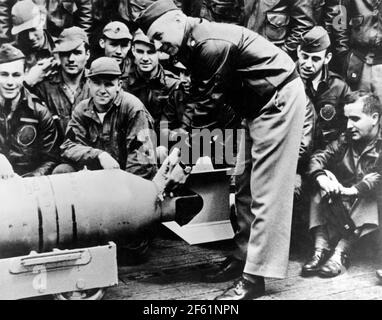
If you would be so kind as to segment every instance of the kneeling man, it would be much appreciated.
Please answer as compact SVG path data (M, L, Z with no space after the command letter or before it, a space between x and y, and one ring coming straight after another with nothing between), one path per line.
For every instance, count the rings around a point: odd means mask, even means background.
M317 151L312 157L310 163L310 176L317 185L317 193L311 199L310 228L315 238L315 248L312 258L303 266L302 275L318 274L324 277L334 277L344 272L350 266L348 257L351 246L358 239L376 229L378 225L378 210L377 197L380 192L382 140L380 122L382 106L377 96L366 92L358 91L346 96L344 111L347 121L347 132L330 144L323 150ZM349 225L342 223L345 227L353 227L356 231L346 234L337 222L346 221L348 215L351 219Z

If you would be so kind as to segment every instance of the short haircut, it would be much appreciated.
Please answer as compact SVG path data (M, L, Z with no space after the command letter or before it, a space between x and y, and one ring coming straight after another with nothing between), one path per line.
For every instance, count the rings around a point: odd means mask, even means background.
M372 92L364 90L359 90L351 93L346 96L344 100L345 105L357 102L358 100L362 100L363 104L364 104L363 111L366 114L371 115L374 113L378 113L379 117L381 117L382 113L382 105L380 100L379 97Z

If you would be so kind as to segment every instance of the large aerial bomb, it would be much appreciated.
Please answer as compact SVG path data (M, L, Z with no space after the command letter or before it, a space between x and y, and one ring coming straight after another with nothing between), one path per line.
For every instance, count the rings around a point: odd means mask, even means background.
M32 251L41 253L50 251L56 248L61 249L81 248L106 244L111 240L121 245L125 244L128 238L156 222L175 221L181 224L188 223L199 211L203 207L203 202L200 197L191 194L172 198L167 196L179 183L184 182L191 169L180 165L178 151L174 152L165 162L154 179L149 181L120 170L84 171L68 174L28 178L16 178L0 181L0 258L6 258L25 255ZM178 207L187 208L186 212L179 212Z

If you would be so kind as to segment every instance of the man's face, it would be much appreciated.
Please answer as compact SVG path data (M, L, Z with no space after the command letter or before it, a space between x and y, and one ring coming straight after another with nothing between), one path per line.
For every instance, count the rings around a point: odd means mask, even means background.
M166 53L171 56L175 56L178 52L182 44L184 36L185 25L179 20L172 16L168 16L167 14L164 14L153 23L148 30L147 35L150 40L155 40L161 43L161 47L158 50Z
M138 42L134 44L133 48L134 62L138 69L143 72L145 73L149 73L153 71L154 70L156 70L159 64L159 57L157 52L153 46L139 42Z
M107 106L114 100L121 89L121 83L119 79L111 76L103 75L91 77L89 82L90 88L90 94L94 101L96 105L102 108Z
M104 38L100 40L100 46L104 49L104 53L106 57L109 57L115 59L120 65L125 60L130 49L131 45L131 43L129 39L112 40L113 39Z
M298 58L301 78L305 80L314 80L316 77L322 70L325 64L329 63L331 56L332 55L325 50L319 52L313 53L309 53L299 49L298 52Z
M345 105L344 109L345 115L347 119L347 129L353 141L364 141L370 140L373 136L373 130L378 122L379 118L377 113L370 115L363 112L364 104L363 100L360 99L354 103L349 104Z
M0 64L0 96L4 99L8 100L12 100L16 98L19 94L20 90L21 90L24 78L24 60L17 60L12 62Z
M69 75L77 75L83 72L90 55L88 50L86 50L85 45L84 43L72 51L68 52L60 52L59 55L63 72L68 74Z
M24 31L19 34L19 41L27 44L31 49L35 49L35 50L39 49L43 47L45 40L44 31L45 30L41 27L37 28L34 28L27 30Z

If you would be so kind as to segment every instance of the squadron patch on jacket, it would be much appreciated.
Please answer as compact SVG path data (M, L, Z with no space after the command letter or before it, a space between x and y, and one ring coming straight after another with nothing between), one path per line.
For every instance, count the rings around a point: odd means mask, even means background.
M36 139L37 135L37 131L34 125L27 124L25 125L24 125L18 130L17 135L16 134L18 144L24 147L27 147L33 144Z
M325 120L326 121L331 121L336 115L336 110L334 106L330 104L325 104L320 110L320 114L321 118Z

